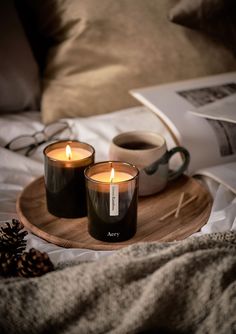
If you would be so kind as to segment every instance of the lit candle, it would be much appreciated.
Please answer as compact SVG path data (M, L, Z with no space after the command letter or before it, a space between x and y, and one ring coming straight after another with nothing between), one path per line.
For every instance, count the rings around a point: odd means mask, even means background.
M48 152L47 156L52 159L54 159L67 162L72 161L81 160L90 156L91 154L91 152L85 149L76 147L72 148L71 147L68 143L66 146L66 147L61 148L57 148L53 150Z
M139 171L135 166L122 162L101 162L88 167L85 171L87 196L88 214L88 230L91 236L99 240L111 242L117 242L126 240L130 238L135 234L137 225L137 210L138 178Z
M110 183L117 183L129 180L129 179L133 178L133 176L127 173L123 172L120 172L116 171L116 173L113 167L111 170L111 171L106 172L102 172L98 174L94 174L92 177L93 180L101 182Z
M49 145L44 149L46 198L48 211L52 214L58 217L69 218L76 218L86 216L87 212L84 172L85 168L94 162L94 148L88 144L75 141L61 141Z

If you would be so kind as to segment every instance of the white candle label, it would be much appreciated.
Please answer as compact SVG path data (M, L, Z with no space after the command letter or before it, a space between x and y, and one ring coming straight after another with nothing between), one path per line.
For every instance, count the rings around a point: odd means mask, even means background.
M118 216L119 214L119 185L117 184L110 184L110 216Z

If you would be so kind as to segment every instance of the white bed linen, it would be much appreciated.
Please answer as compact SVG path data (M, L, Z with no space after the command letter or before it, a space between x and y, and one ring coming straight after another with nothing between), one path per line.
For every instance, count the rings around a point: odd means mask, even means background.
M0 117L0 222L11 221L12 218L17 218L15 205L17 197L26 185L38 176L43 175L43 149L47 144L40 146L31 157L26 157L21 153L16 153L4 148L8 142L19 135L32 134L43 129L44 125L40 122L40 113L36 112L23 112L19 114L9 115L4 115ZM168 131L160 121L156 115L144 107L136 107L108 114L85 118L67 119L63 119L72 127L73 138L86 142L94 146L96 152L95 161L108 160L108 154L109 144L112 138L117 134L121 132L135 130L148 130L161 133L166 139L169 148L174 147L174 142ZM95 260L103 256L111 254L113 252L87 250L85 249L66 249L47 242L29 233L28 238L27 249L34 247L42 251L47 252L54 263L73 260L76 258L81 261L90 260ZM214 225L216 214L210 217L209 224L199 233L209 233L219 229L220 224L220 230L235 229L235 225L236 205L235 196L226 196L227 190L222 190L217 193L214 209L216 213L219 208L219 204L224 197L224 208L220 207L221 213L221 222ZM223 214L228 216L222 219L222 210L229 206L232 208Z

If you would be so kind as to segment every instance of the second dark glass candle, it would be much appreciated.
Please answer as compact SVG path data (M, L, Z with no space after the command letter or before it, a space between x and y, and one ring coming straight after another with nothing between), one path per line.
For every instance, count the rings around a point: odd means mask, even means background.
M130 164L123 162L102 162L89 166L85 171L87 196L88 214L88 231L91 236L98 240L110 242L119 242L132 238L136 232L137 224L138 185L138 177L139 173L137 168Z

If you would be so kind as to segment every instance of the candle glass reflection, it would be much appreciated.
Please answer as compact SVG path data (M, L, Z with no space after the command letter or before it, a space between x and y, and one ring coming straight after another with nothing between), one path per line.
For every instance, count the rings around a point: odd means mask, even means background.
M75 141L61 141L48 145L44 150L44 162L45 176L46 198L48 211L55 216L65 218L79 218L87 215L87 210L84 171L84 169L94 162L94 156L95 152L92 146L86 143Z
M137 168L129 163L121 162L102 162L89 166L85 171L87 197L88 215L88 231L91 236L98 240L110 242L117 242L124 241L133 237L136 232L137 226L137 214L138 192L138 177L139 173Z

